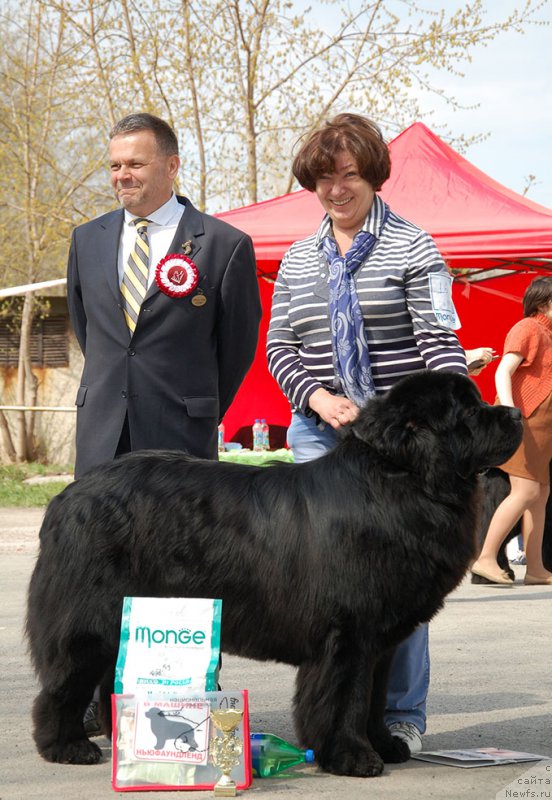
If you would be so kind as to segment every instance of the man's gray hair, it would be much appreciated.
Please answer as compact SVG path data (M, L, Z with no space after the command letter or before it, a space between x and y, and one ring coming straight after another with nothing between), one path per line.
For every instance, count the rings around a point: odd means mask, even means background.
M145 130L150 130L154 134L159 151L164 155L168 156L178 154L179 150L177 137L169 124L160 118L144 112L142 113L134 113L126 116L115 124L111 130L109 136L110 140L119 135L123 135Z

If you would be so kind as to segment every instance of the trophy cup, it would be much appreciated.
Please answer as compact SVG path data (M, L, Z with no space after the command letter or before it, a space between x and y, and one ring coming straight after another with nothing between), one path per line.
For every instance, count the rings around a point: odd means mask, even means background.
M213 764L222 771L222 775L214 787L214 797L233 797L237 794L235 781L230 778L230 774L233 768L238 765L243 749L243 743L236 733L236 729L243 718L243 710L235 709L218 709L210 712L210 717L216 729L221 732L222 736L215 735L211 741L211 759Z

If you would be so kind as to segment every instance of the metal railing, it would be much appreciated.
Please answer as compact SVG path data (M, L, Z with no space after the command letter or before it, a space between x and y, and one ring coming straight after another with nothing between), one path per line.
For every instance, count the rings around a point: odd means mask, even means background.
M76 412L76 406L54 406L50 407L44 406L31 406L9 405L0 405L0 411L36 411L43 412L41 411L64 412Z
M64 277L60 279L55 279L29 284L12 287L0 288L0 299L3 298L25 294L29 292L39 291L53 287L65 285L67 281Z

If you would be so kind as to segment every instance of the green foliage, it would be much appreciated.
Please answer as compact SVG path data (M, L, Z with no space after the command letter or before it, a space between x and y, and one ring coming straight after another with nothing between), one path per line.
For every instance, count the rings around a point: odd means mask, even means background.
M222 461L249 465L262 466L274 461L281 461L291 463L293 462L293 457L290 450L284 448L274 451L263 451L259 452L243 451L231 451L220 454L219 459Z
M31 484L24 482L28 479L38 476L60 476L71 474L72 467L53 465L47 467L43 465L34 463L0 466L0 507L36 507L45 506L57 494L64 489L67 484L67 480L60 477L59 481Z

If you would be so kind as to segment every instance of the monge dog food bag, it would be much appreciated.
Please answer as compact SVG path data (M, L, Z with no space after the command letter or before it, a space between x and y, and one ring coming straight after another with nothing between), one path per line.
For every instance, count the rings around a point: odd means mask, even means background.
M138 597L124 597L120 642L115 678L115 694L138 694L143 697L152 696L180 696L189 689L216 691L218 687L218 676L222 601L217 599Z

